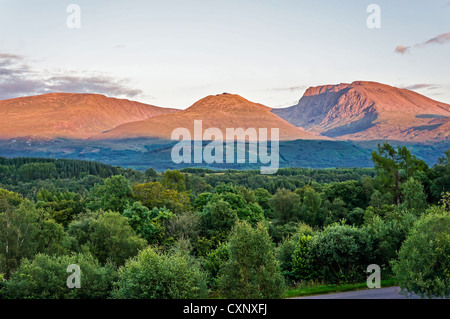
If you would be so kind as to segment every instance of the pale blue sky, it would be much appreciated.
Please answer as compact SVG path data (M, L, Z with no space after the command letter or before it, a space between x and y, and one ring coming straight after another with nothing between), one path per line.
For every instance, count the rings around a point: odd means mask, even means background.
M239 94L250 100L274 107L294 105L309 86L366 80L375 81L402 87L413 87L417 92L450 104L450 40L444 35L450 32L450 2L445 0L424 1L298 0L226 0L132 1L52 0L40 1L0 0L0 99L52 91L97 92L116 97L124 97L160 106L185 108L206 95L228 92ZM370 29L366 26L367 6L373 2L381 7L381 29ZM66 7L73 2L81 7L81 29L68 29ZM412 47L403 55L393 51L399 45ZM442 35L427 45L414 46Z

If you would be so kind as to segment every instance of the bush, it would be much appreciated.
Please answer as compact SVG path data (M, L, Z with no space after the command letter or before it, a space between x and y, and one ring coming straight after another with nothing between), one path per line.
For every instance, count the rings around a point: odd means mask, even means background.
M373 243L373 249L375 261L381 267L390 272L390 261L397 258L399 250L416 218L412 213L401 214L400 219L383 219L376 215L371 222L365 225L364 229L368 232L372 239Z
M294 253L296 248L296 240L292 238L285 238L279 245L276 250L276 257L280 265L281 270L284 277L287 283L290 284L295 279L292 268L293 258Z
M175 215L165 208L160 209L156 207L150 210L139 202L134 202L133 205L124 210L123 215L128 218L129 225L150 244L161 244L165 238L166 232L166 225L168 222L176 217Z
M144 248L146 244L145 240L137 235L128 223L128 219L118 213L112 212L100 212L98 213L82 215L79 220L75 220L69 225L68 230L69 235L75 239L74 248L77 252L86 249L92 253L103 265L108 259L117 265L121 265L129 258L136 255L140 249Z
M90 254L76 254L69 256L51 256L44 254L37 254L32 260L24 259L19 268L10 279L4 283L4 288L2 293L5 298L26 299L73 299L77 298L88 299L104 299L108 297L112 287L113 283L117 278L116 269L110 264L103 266ZM67 271L67 267L72 264L77 264L81 270L81 288L68 289L67 285L67 278L71 275Z
M221 270L221 274L218 280L218 284L221 295L227 298L279 298L283 295L284 289L284 280L280 270L279 264L275 258L273 244L266 227L260 222L255 230L252 226L245 221L237 223L232 232L229 242L229 252L230 256L227 262L223 266Z
M313 272L312 268L310 254L310 244L312 237L303 235L298 240L293 256L292 267L292 271L296 279L301 280L308 280Z
M220 271L224 264L228 261L229 257L229 246L226 244L221 244L218 248L207 254L206 258L204 262L204 268L209 274L209 280L211 286L216 286L217 281Z
M119 271L119 279L117 283L117 288L113 294L113 298L138 299L177 299L200 298L207 296L206 281L206 276L199 266L192 258L185 254L180 252L170 253L161 253L150 247L140 252L138 256L128 261Z
M11 275L19 266L21 259L26 258L32 258L36 253L59 254L64 254L69 246L69 241L62 225L58 224L53 219L47 219L38 212L30 201L25 200L17 207L10 207L3 213L0 212L0 271L4 274L6 279L9 279Z
M450 297L450 213L441 208L434 207L428 211L428 213L415 222L413 227L409 235L402 245L399 254L399 260L393 262L393 269L402 290L405 294L410 293L415 293L423 297Z
M310 244L310 248L312 263L318 277L326 282L335 283L344 283L360 281L364 278L366 267L373 262L373 253L371 247L371 241L367 232L356 227L343 224L334 223L326 228L320 233L314 236Z

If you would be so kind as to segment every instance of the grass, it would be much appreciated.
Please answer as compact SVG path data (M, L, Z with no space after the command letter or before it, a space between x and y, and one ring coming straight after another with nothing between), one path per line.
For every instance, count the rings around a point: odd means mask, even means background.
M321 294L326 294L331 293L351 291L367 289L367 285L365 281L364 283L359 283L338 285L334 284L328 285L324 285L316 284L293 288L287 290L284 297L287 298L306 296ZM391 278L392 279L381 280L381 287L387 287L396 285L395 279Z

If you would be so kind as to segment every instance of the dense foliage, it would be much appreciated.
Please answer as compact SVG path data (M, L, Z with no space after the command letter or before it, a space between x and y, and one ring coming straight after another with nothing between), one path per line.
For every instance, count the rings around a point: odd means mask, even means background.
M287 287L312 282L339 284L365 281L368 264L379 264L383 278L396 277L404 291L425 296L449 296L449 235L450 149L432 168L413 156L406 147L394 148L385 142L372 154L374 168L319 169L283 168L273 175L262 175L257 171L215 170L194 168L158 173L151 168L143 172L83 161L28 158L0 159L0 298L195 298L214 297L237 298L281 298ZM69 289L66 285L69 264L80 265L82 288Z

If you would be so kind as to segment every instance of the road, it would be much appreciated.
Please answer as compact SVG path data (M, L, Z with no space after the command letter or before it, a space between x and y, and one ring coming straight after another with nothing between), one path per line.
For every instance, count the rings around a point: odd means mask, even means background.
M386 287L388 288L370 289L354 291L339 293L335 293L302 297L292 298L295 299L420 299L420 297L416 295L407 298L399 293L400 289L399 287Z

